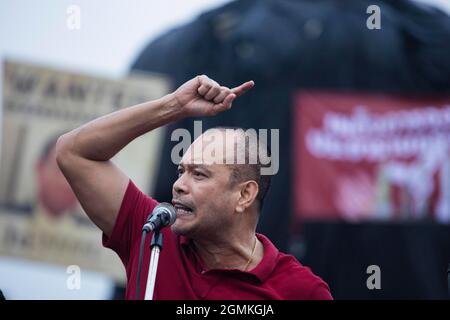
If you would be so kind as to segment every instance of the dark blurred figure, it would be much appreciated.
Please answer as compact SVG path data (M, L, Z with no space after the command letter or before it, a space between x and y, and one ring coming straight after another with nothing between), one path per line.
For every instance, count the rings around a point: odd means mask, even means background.
M291 120L292 96L300 88L349 91L386 92L405 94L450 94L450 19L446 14L430 7L420 6L408 0L377 1L289 0L263 1L239 0L203 14L192 22L168 32L149 44L141 53L132 66L132 70L160 72L169 75L173 80L174 88L197 74L205 74L226 85L254 78L256 84L253 94L243 97L230 111L213 118L203 118L203 130L216 126L236 126L252 128L280 128L280 171L273 177L271 190L266 198L258 229L269 236L281 250L288 250L291 244L289 224L291 217L291 167ZM345 224L319 224L305 227L302 262L309 263L329 282L335 298L441 298L446 295L445 282L438 276L444 256L450 252L436 254L428 248L426 258L412 248L400 258L394 250L405 250L404 232L412 232L407 236L414 239L415 231L395 230L401 233L389 233L389 240L399 243L399 247L388 249L389 243L382 241L379 225L369 229L377 234L373 241L361 242L359 248L368 255L355 253L351 247L342 248L332 256L323 256L334 250L347 229ZM187 128L193 133L193 119L178 122L167 129L154 196L162 201L171 200L171 187L176 178L176 167L170 160L171 149L177 142L170 142L170 133L177 127ZM367 275L361 265L367 266L371 259L385 261L389 257L394 286L376 293L369 292L365 286ZM370 30L366 28L367 6L376 4L381 8L381 30ZM402 276L403 267L416 263L418 258L428 264ZM430 240L428 244L440 242L439 249L446 250L448 238L439 232L439 239ZM421 277L435 279L424 289ZM358 231L356 237L366 237ZM423 232L434 232L433 228Z

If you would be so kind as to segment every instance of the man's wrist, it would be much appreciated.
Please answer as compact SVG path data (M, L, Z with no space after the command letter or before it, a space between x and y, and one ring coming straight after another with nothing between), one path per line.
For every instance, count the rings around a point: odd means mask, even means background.
M185 117L184 111L182 106L174 94L175 93L169 93L160 99L162 107L169 114L173 121L175 121Z

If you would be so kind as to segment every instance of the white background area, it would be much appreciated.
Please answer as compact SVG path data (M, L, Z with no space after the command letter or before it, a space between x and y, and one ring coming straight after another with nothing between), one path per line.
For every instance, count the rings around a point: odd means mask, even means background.
M86 0L78 1L44 0L40 1L24 0L0 0L0 60L2 65L5 59L11 59L84 73L95 76L119 78L127 75L130 66L141 50L153 39L172 28L191 21L202 12L229 2L229 0L171 0L167 1L145 0L98 0L92 1ZM81 269L81 290L68 290L66 281L70 275L64 266L51 265L13 258L0 257L0 288L7 299L107 299L111 297L114 285L111 279L101 274ZM67 8L71 5L77 5L81 11L81 30L70 30L67 26ZM0 128L2 120L0 112ZM0 77L0 89L2 84Z

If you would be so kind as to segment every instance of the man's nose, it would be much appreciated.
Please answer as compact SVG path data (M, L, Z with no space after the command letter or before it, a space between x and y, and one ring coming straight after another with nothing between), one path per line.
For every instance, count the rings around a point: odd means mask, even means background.
M173 189L174 193L179 194L184 194L188 193L188 188L186 180L185 174L182 174L175 182L173 185Z

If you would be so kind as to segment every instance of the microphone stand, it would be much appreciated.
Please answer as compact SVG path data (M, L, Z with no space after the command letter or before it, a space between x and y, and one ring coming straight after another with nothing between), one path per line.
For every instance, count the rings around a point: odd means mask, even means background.
M146 288L144 300L153 300L154 289L159 259L159 255L163 245L163 236L157 228L153 234L150 246L151 250L151 254L149 267Z
M147 300L152 300L154 291L156 275L158 266L159 257L163 244L163 234L160 233L160 228L173 224L176 218L176 212L173 206L167 203L160 203L154 208L152 213L148 218L142 229L142 233L139 252L138 268L136 278L136 286L135 299L139 300L141 296L140 285L143 255L144 257L145 240L148 233L149 232L153 231L153 236L150 245L151 253L146 288L144 299Z

